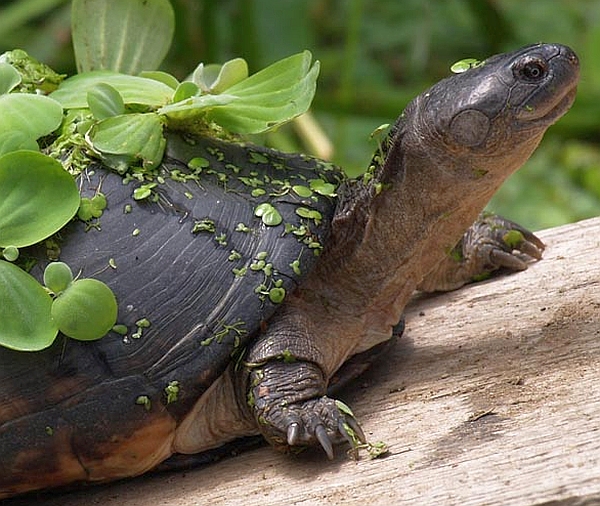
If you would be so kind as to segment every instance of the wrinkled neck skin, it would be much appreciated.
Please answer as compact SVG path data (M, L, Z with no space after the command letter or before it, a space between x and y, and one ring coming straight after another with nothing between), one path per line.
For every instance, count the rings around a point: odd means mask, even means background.
M419 116L410 113L419 107L419 97L407 110L406 116L413 119L409 124L401 117L390 135L385 163L375 172L373 181L365 187L358 181L350 181L340 196L340 204L333 223L333 237L316 269L302 286L300 296L304 303L316 302L308 309L312 315L322 313L318 321L325 322L317 332L331 334L327 340L338 343L332 347L341 350L340 339L355 339L356 343L349 350L348 356L364 350L390 337L392 327L400 320L403 309L421 279L451 250L484 207L502 182L526 160L541 140L544 131L528 133L518 146L513 141L511 149L499 149L496 157L494 147L487 146L477 155L454 152L419 124ZM325 368L335 370L347 357L338 357ZM498 144L506 146L506 139L499 139Z

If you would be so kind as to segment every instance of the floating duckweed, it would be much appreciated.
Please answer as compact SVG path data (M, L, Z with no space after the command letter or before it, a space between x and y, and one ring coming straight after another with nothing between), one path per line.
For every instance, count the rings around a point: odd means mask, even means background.
M465 58L454 63L450 68L451 72L457 74L462 73L472 68L480 67L483 63L483 62L474 58Z
M266 262L263 260L258 260L250 265L250 269L254 271L258 271L263 270L264 266L265 268Z
M247 233L251 231L250 227L249 227L243 223L238 223L235 228L236 233L237 232L240 232Z
M151 196L153 187L154 188L159 184L156 182L152 182L144 184L134 190L133 195L134 200L143 200Z
M137 327L136 332L135 332L130 336L134 339L138 339L142 337L143 331L151 325L150 321L146 318L138 319L135 323Z
M99 193L92 198L82 197L80 201L80 206L77 213L78 218L83 221L88 221L94 218L99 218L102 214L107 204L106 198L103 194Z
M521 231L515 230L510 230L504 234L502 238L503 242L508 246L514 249L518 247L524 241L524 237Z
M259 197L267 193L266 192L264 189L260 188L257 188L253 190L252 189L251 196L255 197Z
M257 294L262 294L260 295L268 294L267 288L269 288L264 284L260 284L255 287L254 292Z
M247 324L243 321L238 319L235 323L227 324L223 319L219 322L215 332L213 335L201 341L201 346L208 346L214 341L220 344L227 337L231 335L234 340L234 346L239 346L240 342L240 337L247 334L248 331L243 327Z
M303 207L296 208L296 214L303 218L311 219L314 220L315 224L318 225L322 222L322 215L319 211Z
M292 269L295 274L299 276L300 274L301 276L300 261L298 260L299 259L295 260L291 263L289 265Z
M296 362L296 358L290 350L286 349L280 354L280 358L286 363L292 363Z
M192 233L198 233L203 232L214 233L216 229L214 221L208 218L200 220L195 220L194 225L192 229Z
M191 159L188 163L188 167L192 170L200 169L204 168L209 167L210 163L206 158L200 157L196 157Z
M132 208L131 204L127 204L124 206L123 213L125 214L129 214L132 210Z
M262 252L257 253L256 258L258 260L265 260L268 256L268 252L264 251L260 251Z
M257 164L265 164L269 163L269 159L264 155L260 153L254 151L250 151L249 153L250 159L250 163Z
M108 263L108 264L112 269L116 269L117 267L116 262L114 258L109 258Z
M150 411L151 409L151 401L149 397L145 395L141 395L136 398L136 399L135 403L144 407L146 411Z
M335 197L336 195L335 191L336 189L335 185L320 179L313 179L309 181L310 189L319 194L324 196Z
M243 277L247 272L247 267L245 266L241 268L236 268L232 269L233 274L237 277Z
M264 186L264 181L261 180L256 177L249 177L241 176L237 178L245 185L248 186L255 188L258 186Z
M276 304L283 302L284 298L285 298L286 292L285 288L281 287L274 287L269 290L268 294L270 301Z
M219 149L215 147L210 146L206 148L206 151L213 156L216 157L217 161L224 161L225 157L225 154Z
M135 322L136 326L142 328L146 328L150 327L151 323L150 322L147 318L144 318L140 319Z
M215 236L214 239L219 245L223 246L227 246L227 237L225 233L221 233L221 234Z
M292 189L298 196L302 198L306 198L310 197L313 193L313 191L309 188L305 186L299 185L293 185Z
M241 259L242 257L242 255L238 252L235 250L231 250L229 255L228 258L229 261L236 261Z
M137 228L133 230L132 235L132 236L136 237L137 236L140 234L140 230L141 229Z
M117 324L113 326L112 331L120 335L126 335L128 331L128 329L126 325L121 324Z
M263 223L268 226L276 226L282 223L283 219L281 215L275 208L272 204L266 202L261 204L256 207L254 212L255 216L260 217Z
M48 436L52 436L54 433L54 429L50 426L46 426L45 429L45 431Z
M167 405L177 401L179 392L180 391L179 382L175 380L168 383L164 390L166 395L166 399Z

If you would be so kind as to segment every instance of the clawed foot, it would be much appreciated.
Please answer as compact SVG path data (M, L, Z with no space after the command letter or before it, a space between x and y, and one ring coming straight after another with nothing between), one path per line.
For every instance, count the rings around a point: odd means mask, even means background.
M542 241L530 231L511 221L493 214L484 211L467 231L451 253L432 270L422 281L418 288L423 291L428 292L453 290L471 282L486 279L495 271L502 269L521 271L527 269L529 259L540 260L545 247Z
M334 457L334 445L347 440L353 448L362 443L366 443L365 435L350 410L345 404L323 395L326 387L321 370L314 363L294 363L270 362L250 372L252 408L260 430L267 441L280 450L287 451L303 447L321 445L330 460Z
M348 441L352 447L356 446L357 442L366 443L366 438L358 423L349 410L340 410L338 402L325 396L318 399L314 399L288 409L287 417L287 445L291 447L312 446L318 443L324 450L330 460L334 458L333 445L344 440Z
M542 254L545 248L545 244L530 231L511 221L493 214L484 214L472 228L470 241L472 248L477 250L477 256L481 257L480 263L485 265L488 270L503 268L518 271L527 269L527 263L522 255L538 260L542 258Z

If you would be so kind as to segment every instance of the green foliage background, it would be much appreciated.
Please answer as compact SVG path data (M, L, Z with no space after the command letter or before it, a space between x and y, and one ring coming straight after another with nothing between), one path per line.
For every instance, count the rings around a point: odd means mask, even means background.
M172 0L176 13L177 25L174 43L163 68L182 79L200 62L223 62L237 56L245 58L254 72L283 57L308 48L323 63L313 111L334 147L333 160L355 174L366 167L375 146L367 138L379 124L392 122L411 98L448 73L450 64L467 57L484 58L493 53L511 50L523 45L540 41L565 43L574 48L582 60L582 77L578 98L571 112L549 131L541 147L527 165L507 182L489 207L535 230L600 214L600 1L589 0L350 0ZM13 0L0 7L0 52L19 47L61 72L74 73L75 69L70 41L70 2L66 0ZM305 139L289 127L265 140L282 149L308 151Z

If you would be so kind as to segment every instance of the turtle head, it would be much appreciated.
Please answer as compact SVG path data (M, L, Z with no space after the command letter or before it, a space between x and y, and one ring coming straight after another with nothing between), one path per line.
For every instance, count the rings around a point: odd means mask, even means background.
M404 139L416 147L417 143L436 163L439 157L446 164L448 155L452 155L457 163L454 167L474 171L474 175L481 175L500 165L498 175L505 178L507 168L516 169L526 160L538 144L547 128L567 112L574 100L579 76L579 62L575 53L568 47L557 44L537 44L522 48L514 52L493 56L464 72L442 80L412 102L405 113L406 122L401 130L413 139Z

